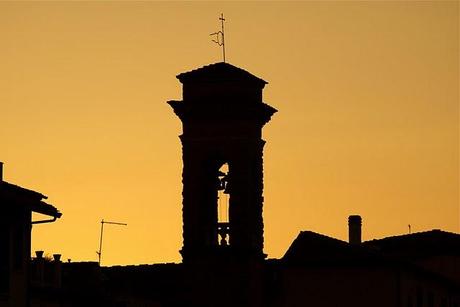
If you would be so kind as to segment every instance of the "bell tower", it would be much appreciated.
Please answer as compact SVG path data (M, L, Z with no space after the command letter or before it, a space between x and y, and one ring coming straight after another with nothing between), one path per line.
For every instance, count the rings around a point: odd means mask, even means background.
M180 74L176 76L183 86L183 101L167 101L182 122L183 132L181 136L183 160L183 246L181 252L184 263L193 263L212 260L218 257L230 257L234 259L264 259L263 246L263 220L262 216L263 198L263 148L265 142L262 138L262 128L277 110L262 102L262 91L267 82L244 70L227 63L221 62Z

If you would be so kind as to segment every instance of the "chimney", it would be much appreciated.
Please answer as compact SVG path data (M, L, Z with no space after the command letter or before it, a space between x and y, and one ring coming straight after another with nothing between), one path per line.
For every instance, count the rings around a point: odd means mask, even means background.
M349 243L352 244L360 244L361 242L361 229L362 221L361 216L357 215L350 215L348 219L349 237Z
M3 181L3 162L0 162L0 182Z

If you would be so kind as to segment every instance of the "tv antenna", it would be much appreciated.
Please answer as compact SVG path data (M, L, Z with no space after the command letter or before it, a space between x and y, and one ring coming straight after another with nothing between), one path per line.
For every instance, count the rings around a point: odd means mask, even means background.
M210 34L211 36L215 35L215 39L211 40L216 43L220 46L222 46L223 61L224 63L226 62L225 51L225 45L224 26L224 21L225 21L223 13L221 13L221 15L219 19L221 22L221 30Z
M102 249L103 236L104 224L118 225L123 226L127 226L127 224L125 223L116 222L108 221L104 221L104 219L102 219L101 222L100 238L99 247L99 251L96 251L96 252L98 256L98 262L99 266L101 265L101 261Z

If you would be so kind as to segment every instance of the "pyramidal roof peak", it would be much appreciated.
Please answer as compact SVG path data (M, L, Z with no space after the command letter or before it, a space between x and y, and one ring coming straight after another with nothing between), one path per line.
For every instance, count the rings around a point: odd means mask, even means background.
M226 62L219 62L211 64L186 72L182 73L176 76L181 83L196 82L209 82L230 81L245 82L254 83L259 85L263 87L267 83L264 79L259 78L254 75L243 69L233 65Z

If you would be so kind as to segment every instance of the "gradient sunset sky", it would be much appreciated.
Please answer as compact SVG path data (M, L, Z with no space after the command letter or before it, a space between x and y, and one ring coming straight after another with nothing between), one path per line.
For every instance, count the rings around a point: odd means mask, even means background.
M96 261L101 219L128 223L128 227L106 226L104 238L103 265L172 262L179 262L182 243L181 190L181 124L165 101L181 98L181 86L175 75L221 60L221 51L208 34L220 29L218 18L222 11L226 18L227 61L269 82L264 91L264 101L280 110L265 128L264 191L265 252L271 257L281 257L300 230L310 230L347 240L347 215L360 214L363 218L363 236L365 240L407 233L409 223L413 232L436 228L459 233L459 1L386 2L0 2L0 104L1 108L0 161L4 162L4 180L41 192L64 214L55 224L34 225L32 250L44 250L47 254L61 253L64 260Z

